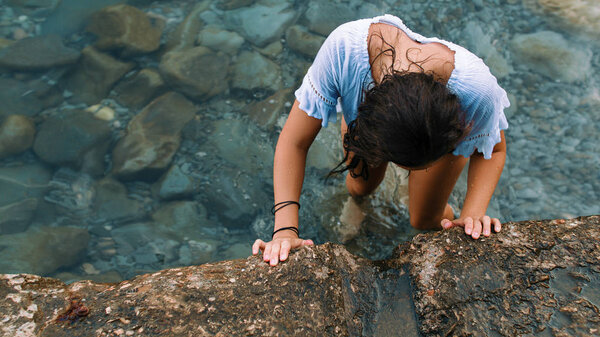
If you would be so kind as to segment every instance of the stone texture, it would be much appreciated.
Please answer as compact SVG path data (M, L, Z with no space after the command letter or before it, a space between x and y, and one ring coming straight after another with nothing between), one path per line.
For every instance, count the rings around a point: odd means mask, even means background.
M7 234L18 233L27 230L32 221L39 202L37 198L27 198L5 206L0 206L0 234Z
M287 29L286 34L286 40L287 44L291 49L307 56L311 58L315 57L318 51L325 40L325 38L319 35L313 34L307 31L307 29L302 26L298 25L294 25Z
M274 126L278 118L291 109L291 105L295 99L293 94L293 90L288 88L289 89L283 89L269 97L261 101L252 103L244 110L247 111L249 117L259 125L265 128L270 128Z
M89 105L95 104L108 96L110 90L119 79L134 67L134 63L128 63L122 62L107 54L99 52L94 48L89 46L83 49L81 58L77 65L66 79L65 85L67 89L74 93L77 99L84 102Z
M0 50L0 68L5 67L12 70L23 71L34 71L43 70L55 67L67 65L75 63L81 54L76 50L71 48L65 47L60 37L56 35L44 35L35 37L22 39Z
M530 34L520 34L515 36L511 42L511 46L513 51L517 57L514 63L527 65L530 69L542 75L561 80L570 83L584 80L587 75L591 73L591 62L592 54L591 50L587 47L570 43L563 36L558 33L550 31L540 31Z
M225 21L229 29L238 31L246 40L255 45L262 47L278 39L280 39L286 28L292 23L297 15L288 2L278 1L262 1L250 7L245 7L225 12Z
M6 78L0 78L0 103L0 118L14 114L23 115L33 117L42 110L43 106L42 102L34 95L32 89L25 83L17 80Z
M597 0L524 0L524 3L537 12L541 12L545 15L549 15L561 28L567 28L574 31L587 33L596 38L600 37L600 12Z
M343 3L324 1L310 1L308 8L304 14L304 19L309 30L324 36L328 36L335 28L342 24L353 20L355 15L352 7L347 4Z
M173 165L157 183L153 187L153 191L161 199L165 200L189 197L193 194L196 188L196 184L192 178L184 173L178 165Z
M196 110L195 106L179 93L169 92L155 100L131 120L127 128L127 135L118 142L113 151L113 172L122 179L131 179L154 180L158 178L162 172L168 168L175 153L179 147L181 140L181 131L186 123L194 117Z
M62 267L69 267L83 259L86 255L85 251L89 240L89 235L86 229L71 227L43 227L31 229L25 232L14 234L8 234L0 236L0 247L2 247L2 259L0 259L0 273L10 273L23 272L44 275L51 273Z
M118 51L123 56L131 56L143 54L155 51L159 48L162 31L157 27L153 26L148 16L142 11L132 6L121 4L107 7L92 15L87 30L99 37L94 46L100 50L107 50Z
M35 132L35 126L32 120L22 115L9 115L0 125L0 159L12 155L18 154L30 148L33 143Z
M69 166L75 169L82 169L86 172L94 174L102 173L103 169L104 156L110 144L111 130L105 121L98 120L90 113L79 110L65 111L48 117L40 126L34 144L33 149L38 156L47 163L59 166Z
M247 51L243 51L239 56L236 63L233 66L231 84L232 88L251 91L258 90L265 90L278 91L281 87L281 69L276 63L268 59L257 52Z
M219 26L207 26L198 34L197 44L207 47L215 51L221 51L230 55L236 54L244 42L244 38L237 33L221 29Z
M146 68L141 70L134 75L124 79L118 83L114 89L116 96L116 100L120 103L132 109L140 109L149 103L152 99L165 93L168 89L159 72L154 69Z
M400 246L392 259L374 262L351 255L342 246L331 244L302 248L291 254L288 261L272 269L258 257L160 271L116 284L97 284L90 281L82 281L67 285L53 279L29 275L3 275L0 279L0 295L7 300L0 303L0 311L4 316L2 332L6 337L22 330L38 336L86 336L92 333L99 336L118 335L130 331L139 336L162 335L192 336L205 335L243 335L374 336L391 335L414 336L485 336L492 332L496 335L595 335L600 325L598 314L600 277L600 216L591 216L571 220L533 221L505 224L501 233L476 241L469 238L459 229L423 234ZM57 315L65 311L72 299L79 300L89 308L89 314L70 323L56 322Z
M200 15L209 9L212 2L212 0L204 0L196 3L189 13L173 33L170 34L167 42L165 48L168 51L180 51L194 47L198 34L203 27L205 23L200 19Z
M184 94L192 99L201 100L217 95L224 92L228 89L227 78L229 63L229 58L225 55L215 53L205 47L201 46L181 51L173 51L164 55L159 66L160 71L166 82L175 90Z
M143 204L139 201L127 197L127 189L119 182L109 178L105 178L97 182L94 187L95 195L93 206L94 215L97 221L108 222L119 225L136 220L142 219L146 214L143 208Z

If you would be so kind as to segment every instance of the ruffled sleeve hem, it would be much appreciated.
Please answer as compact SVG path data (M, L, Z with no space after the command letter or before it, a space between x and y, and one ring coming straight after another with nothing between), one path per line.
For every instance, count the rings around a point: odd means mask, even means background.
M304 78L301 86L295 92L295 96L299 103L299 107L302 111L306 112L308 116L322 120L322 126L327 127L328 123L335 123L337 118L336 114L337 110L336 109L337 101L325 96L318 91L317 90L310 77L310 70Z
M495 105L494 111L492 113L493 119L491 125L485 131L474 134L470 134L467 138L460 142L453 152L454 155L461 155L467 158L471 156L476 150L480 153L482 153L485 159L491 159L492 153L495 145L501 142L501 138L500 131L508 129L508 123L503 110L511 105L503 89L502 92L501 99Z

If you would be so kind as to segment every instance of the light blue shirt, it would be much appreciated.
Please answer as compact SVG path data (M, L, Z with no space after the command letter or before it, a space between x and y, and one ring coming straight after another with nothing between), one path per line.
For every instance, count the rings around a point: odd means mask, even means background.
M510 105L506 92L499 86L496 79L481 59L461 46L436 38L426 38L408 29L400 19L390 14L369 19L364 19L345 23L334 30L325 41L295 94L301 110L305 111L308 115L322 120L322 126L326 127L328 123L336 121L338 98L345 121L349 123L355 119L365 91L374 83L370 69L367 45L368 31L371 24L378 23L386 23L397 27L403 31L412 39L421 43L438 42L455 52L455 65L447 84L450 91L457 96L466 115L467 122L472 122L472 129L469 135L458 144L453 154L468 157L477 149L487 159L491 158L493 147L501 141L500 131L509 128L503 110Z

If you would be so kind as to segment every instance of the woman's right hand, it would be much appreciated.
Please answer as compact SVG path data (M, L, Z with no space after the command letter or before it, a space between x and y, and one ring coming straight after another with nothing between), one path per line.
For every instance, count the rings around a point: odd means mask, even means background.
M260 249L263 253L263 260L270 263L271 267L277 265L279 261L285 261L287 258L291 249L295 249L305 245L312 245L314 244L312 240L306 240L293 236L288 237L284 236L285 237L275 237L272 241L268 242L258 239L255 242L252 247L252 251L253 255L257 255Z

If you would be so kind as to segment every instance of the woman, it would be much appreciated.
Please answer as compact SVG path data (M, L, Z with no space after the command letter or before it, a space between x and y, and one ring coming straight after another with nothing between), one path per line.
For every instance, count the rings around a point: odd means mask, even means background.
M324 43L296 93L296 100L278 140L274 161L275 230L271 242L256 240L253 246L253 255L263 250L263 259L273 266L287 258L290 250L314 242L299 238L298 225L299 200L303 179L307 152L320 129L336 119L336 104L339 97L343 112L341 132L344 140L345 166L332 172L348 171L345 184L352 196L361 196L373 192L383 179L389 161L409 170L409 210L411 226L420 229L446 229L460 225L474 239L491 234L492 227L497 233L501 228L500 220L486 216L486 210L503 168L506 154L506 145L503 132L508 126L503 110L510 105L506 94L482 60L458 45L435 38L426 38L409 30L399 18L389 15L379 17L354 21L342 25L332 32ZM459 175L469 159L468 187L463 209L457 219L447 201Z

